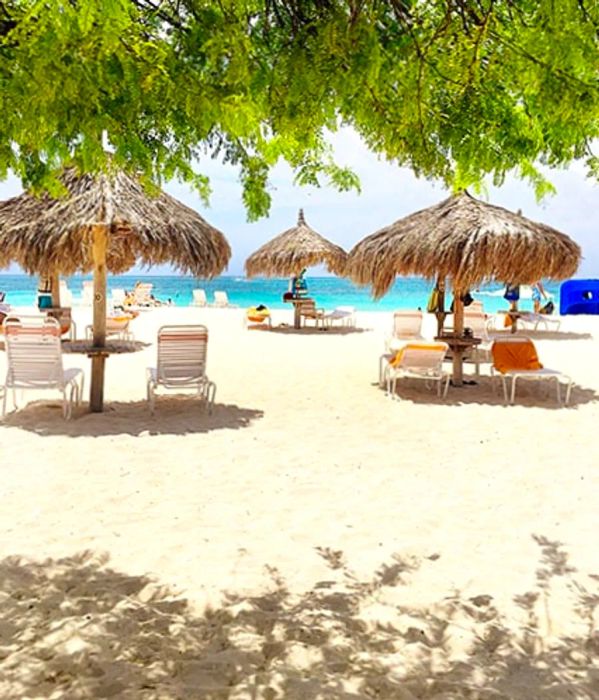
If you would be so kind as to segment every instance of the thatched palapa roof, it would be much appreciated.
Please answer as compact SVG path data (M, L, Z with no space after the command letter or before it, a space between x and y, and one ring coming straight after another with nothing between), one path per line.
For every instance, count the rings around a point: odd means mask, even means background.
M372 234L354 246L348 257L346 274L359 284L372 284L374 296L379 297L386 293L398 275L419 275L431 279L440 277L451 279L455 290L464 291L490 280L512 283L530 284L542 278L563 279L575 274L581 258L581 248L566 235L544 224L535 222L500 207L488 204L474 198L466 192L460 192L433 206L410 215Z
M323 262L327 265L328 270L336 274L343 274L347 254L341 247L327 240L307 225L302 210L300 210L297 225L287 230L262 246L246 260L245 269L248 276L263 275L274 277L298 274L303 269Z
M46 194L39 197L26 193L0 203L0 267L15 261L29 273L42 273L54 270L67 274L92 270L92 227L98 225L106 226L108 238L107 265L110 272L119 273L128 269L137 261L147 265L170 262L182 271L205 277L215 276L225 268L231 255L231 250L223 234L204 220L199 214L164 192L159 192L156 197L148 193L137 179L122 171L94 176L80 175L71 167L60 178L68 193L66 197L55 199Z

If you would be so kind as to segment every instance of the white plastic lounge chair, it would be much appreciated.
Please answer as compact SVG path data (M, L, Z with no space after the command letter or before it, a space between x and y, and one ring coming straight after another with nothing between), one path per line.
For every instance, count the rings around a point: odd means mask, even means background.
M494 381L497 376L501 377L505 402L508 403L508 396L507 379L512 379L509 403L513 404L515 400L516 386L517 379L542 380L555 381L558 404L561 403L560 384L563 380L566 385L565 405L569 402L572 384L571 378L559 371L543 367L538 369L518 369L500 370L497 365L500 350L502 346L509 351L510 346L519 346L536 357L536 348L531 338L521 337L496 339L492 345L493 364L491 371Z
M17 409L16 390L44 390L49 389L61 391L63 397L63 414L66 420L71 417L73 403L79 404L82 398L84 377L82 369L63 369L60 338L61 334L60 325L54 318L39 317L8 317L3 325L8 364L1 415L5 416L8 390L12 389L14 409Z
M72 307L73 299L72 293L69 289L65 280L59 280L59 287L60 303L62 307Z
M463 321L464 328L469 328L472 330L473 336L481 339L483 343L487 343L491 340L489 335L488 328L487 317L484 313L476 311L470 311L470 306L469 308L464 310Z
M338 306L331 312L325 314L324 319L326 325L331 326L337 321L342 326L351 327L355 327L356 323L356 309L352 306Z
M325 310L322 308L317 308L314 299L303 299L299 307L300 320L301 324L306 328L308 321L313 321L317 329L320 325L324 330L325 324Z
M379 384L382 385L385 365L388 359L389 354L393 354L405 346L408 340L424 340L421 334L423 319L423 312L409 310L407 311L395 311L393 315L393 323L392 336L385 338L385 352L379 358Z
M69 307L57 307L45 310L47 316L58 321L62 334L68 333L68 339L72 341L76 339L77 332L77 328L72 316L72 309Z
M450 377L443 369L443 361L449 346L443 342L409 342L399 351L400 355L399 363L394 367L390 362L396 357L395 353L389 355L384 371L387 392L392 398L396 398L396 386L397 378L408 377L415 377L437 382L438 386L438 395L445 397L448 389ZM441 387L445 381L445 388Z
M132 319L131 316L117 316L111 317L107 317L106 322L106 337L115 337L121 340L130 341L134 340L134 334L130 331L129 326ZM93 326L89 324L86 328L86 335L87 339L93 339Z
M559 331L561 324L560 318L552 316L548 314L541 314L532 312L523 314L519 317L518 322L523 328L535 331L539 330L539 326L543 326L545 331Z
M124 307L126 296L125 290L121 288L113 288L111 292L111 300L113 307Z
M154 413L155 394L158 387L170 390L192 389L206 402L210 413L214 404L216 385L206 377L206 366L208 335L208 329L202 325L175 325L161 327L158 332L157 355L157 367L147 369L147 396L151 412Z
M206 307L208 303L206 294L204 289L193 289L192 292L193 300L191 305L201 307Z
M227 293L224 291L214 291L214 302L213 306L217 308L231 308L233 305L230 304Z
M133 304L142 307L147 307L155 305L154 301L151 297L153 287L153 283L139 283L134 287L133 294Z
M87 280L83 282L82 287L82 291L81 304L85 306L89 306L93 305L93 281Z
M472 348L468 354L464 355L464 361L475 364L475 372L478 377L480 373L480 365L483 363L492 363L491 353L492 339L489 334L488 329L488 320L485 314L476 310L470 311L472 304L464 310L464 318L463 322L464 328L471 329L473 336L482 340L481 344Z
M405 343L396 341L415 340L422 340L422 335L423 311L395 311L393 315L393 323L392 336L387 339L386 347L389 352L401 348Z

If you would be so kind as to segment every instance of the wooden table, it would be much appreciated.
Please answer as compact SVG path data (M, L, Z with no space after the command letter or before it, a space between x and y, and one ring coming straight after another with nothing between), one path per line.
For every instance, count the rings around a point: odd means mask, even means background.
M105 347L98 347L94 345L93 340L75 340L73 341L65 341L62 346L63 352L70 353L78 353L85 354L91 359L92 367L92 377L95 372L101 372L103 377L105 361L112 355L136 352L146 347L146 344L138 341L111 340L107 341ZM99 402L99 405L103 405L104 395L104 381L92 385L92 392L90 395L90 405L95 401Z
M447 343L452 352L453 362L453 386L463 386L463 356L471 348L481 344L482 340L481 338L452 335L443 335L435 337L435 340Z
M98 347L94 346L93 340L81 340L63 341L62 346L63 353L85 354L92 358L95 356L106 357L115 354L123 354L137 352L148 346L148 344L133 340L107 340L104 347Z

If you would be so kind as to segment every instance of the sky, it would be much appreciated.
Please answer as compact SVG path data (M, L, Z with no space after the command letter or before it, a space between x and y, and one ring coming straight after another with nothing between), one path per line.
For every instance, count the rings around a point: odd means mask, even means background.
M206 207L187 185L176 182L169 182L164 189L194 209L226 235L233 251L228 270L224 274L243 275L243 262L258 246L296 224L299 207L303 208L306 220L313 229L348 250L359 240L396 220L445 198L448 193L442 184L415 177L412 171L381 159L371 152L353 130L345 128L330 136L336 160L340 165L350 166L360 178L361 194L354 191L343 193L324 185L320 188L294 186L291 169L282 163L272 171L270 189L272 205L269 217L249 224L242 201L237 169L209 159L199 165L199 170L210 177L212 190L210 206ZM489 187L485 195L477 195L493 203L515 211L519 209L529 218L546 223L567 234L580 244L584 257L576 277L599 277L599 183L587 178L583 164L574 163L567 169L546 171L547 176L557 189L557 194L548 196L540 203L536 202L533 188L525 182L509 177L501 188ZM21 193L20 182L14 177L0 183L0 200ZM146 271L152 274L167 274L172 271L166 266L158 266ZM138 268L133 268L132 273L144 272Z

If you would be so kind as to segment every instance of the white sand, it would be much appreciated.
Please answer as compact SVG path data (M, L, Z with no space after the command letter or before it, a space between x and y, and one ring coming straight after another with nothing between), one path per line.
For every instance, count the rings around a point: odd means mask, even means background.
M521 636L503 645L488 639L506 624L513 634L527 616L513 596L535 590L542 549L532 535L562 542L578 582L591 586L587 574L598 573L599 318L564 318L561 334L538 334L535 338L543 364L568 372L576 382L570 408L557 408L554 395L535 383L518 391L518 405L505 407L485 379L477 387L451 388L444 402L417 381L399 389L401 400L393 403L376 384L378 359L392 315L359 313L360 333L244 330L241 310L164 308L142 314L133 327L137 339L152 343L161 324L204 322L210 329L208 374L217 385L216 410L209 417L194 398L159 398L154 418L145 404L145 368L154 363L155 347L110 358L107 368L106 413L94 416L79 409L70 423L62 421L58 400L37 400L6 419L2 432L0 557L26 557L22 563L0 562L0 698L46 697L241 698L466 698L471 683L488 689L479 698L593 697L589 675L599 649L582 643L589 634L574 613L558 548L545 544L546 566L559 573L550 581L551 598L537 600L538 638L528 650ZM555 640L568 631L580 636L576 660L543 656ZM501 625L484 600L471 608L480 620L449 598L459 592L461 601L485 594L507 618ZM469 665L451 667L456 686L443 686L437 675L456 655ZM485 659L469 647L472 629L483 634ZM168 605L160 585L187 600L188 606ZM82 366L89 377L89 359L65 354L65 366ZM541 673L532 661L532 648L553 671ZM210 625L201 617L208 603L217 611ZM550 695L560 676L569 693ZM445 643L433 631L450 620ZM398 582L395 577L408 565L416 567ZM277 312L273 321L290 321L290 314ZM5 372L5 353L0 353L0 376ZM85 310L75 316L83 329Z

